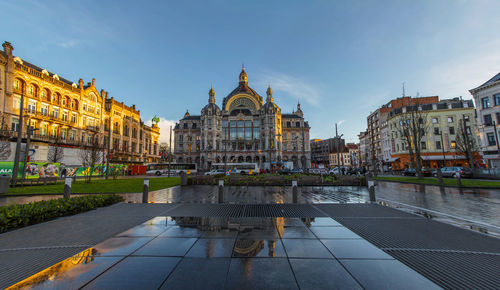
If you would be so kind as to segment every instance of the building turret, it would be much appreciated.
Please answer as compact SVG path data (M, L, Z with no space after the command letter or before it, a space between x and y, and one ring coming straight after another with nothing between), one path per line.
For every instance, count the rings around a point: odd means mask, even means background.
M215 104L216 103L215 98L215 93L213 88L211 85L211 89L209 91L209 98L208 102L212 104Z
M274 102L272 94L273 94L273 92L270 86L270 84L269 84L266 92L267 96L266 102L272 102L270 103Z
M241 84L245 84L245 86L248 82L248 77L245 71L244 66L243 64L242 69L242 70L239 76L239 83Z
M190 116L189 112L188 111L187 109L186 112L184 116L184 118L186 118Z
M300 116L303 117L303 111L302 113L300 102L298 101L297 105L297 109L295 113L295 114Z

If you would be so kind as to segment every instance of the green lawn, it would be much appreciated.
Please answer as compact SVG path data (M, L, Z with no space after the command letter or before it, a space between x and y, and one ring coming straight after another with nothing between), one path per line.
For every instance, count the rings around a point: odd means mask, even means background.
M427 177L420 179L416 177L376 177L373 179L380 180L403 182L422 184L438 185L438 179L436 178ZM462 179L462 186L467 187L485 187L500 188L500 181L491 181L472 179ZM453 178L443 178L444 186L457 186L457 180Z
M72 193L122 193L143 192L143 178L122 178L124 179L94 180L90 183L87 183L83 180L78 180L72 184ZM45 186L41 185L10 188L8 194L62 194L64 191L64 183L54 185L47 185ZM180 184L180 177L166 177L164 178L150 178L150 191L152 191L170 187Z

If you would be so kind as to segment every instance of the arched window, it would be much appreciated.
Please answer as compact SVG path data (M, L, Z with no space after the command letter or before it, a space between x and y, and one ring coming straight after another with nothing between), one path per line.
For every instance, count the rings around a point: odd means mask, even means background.
M42 89L41 94L42 101L43 100L49 102L51 101L51 94L50 90L49 90L45 88L46 89Z
M28 95L32 96L34 95L34 91L35 91L34 87L31 83L28 87L27 92Z
M124 124L123 127L123 134L124 136L128 136L129 134L129 129L127 124Z
M71 107L75 110L78 110L79 108L79 104L78 100L74 99L73 98L72 105Z
M59 93L53 93L52 96L52 101L54 104L58 104L59 106L60 102L60 98L61 100Z

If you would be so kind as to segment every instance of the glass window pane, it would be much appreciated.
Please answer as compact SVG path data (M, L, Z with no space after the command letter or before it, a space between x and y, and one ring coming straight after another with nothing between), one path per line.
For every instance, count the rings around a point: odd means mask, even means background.
M237 137L239 138L243 138L244 136L244 128L237 128Z
M246 140L250 140L252 137L252 129L250 128L245 128L245 138Z
M252 121L248 120L246 121L245 122L245 127L252 127Z
M235 140L237 137L236 132L236 128L232 127L231 126L230 133L230 138L231 140Z
M244 121L238 121L237 124L238 127L244 127Z
M260 128L254 128L253 131L253 135L254 139L259 139L260 137Z
M259 127L260 125L260 120L254 120L253 123L254 127Z

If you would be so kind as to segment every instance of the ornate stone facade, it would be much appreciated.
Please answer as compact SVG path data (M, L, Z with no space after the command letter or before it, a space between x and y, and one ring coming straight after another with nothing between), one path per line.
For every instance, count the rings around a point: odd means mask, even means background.
M239 77L239 84L232 92L223 99L222 109L216 104L214 88L209 89L208 103L201 111L201 115L190 115L188 111L175 127L174 159L178 163L187 162L197 163L200 168L209 169L212 163L248 162L257 163L260 168L273 168L275 164L282 162L293 162L294 168L310 168L309 125L304 119L299 103L295 112L288 114L282 114L281 109L274 102L272 89L269 85L266 93L267 97L265 103L260 95L248 86L248 77L243 67Z
M111 118L111 162L118 163L140 163L159 162L159 129L157 125L149 126L145 125L140 116L140 112L135 105L129 106L108 96L108 92L96 88L94 79L86 84L82 79L75 83L30 63L18 57L13 55L13 46L6 41L3 45L4 50L0 52L0 136L11 141L16 141L21 106L20 101L23 95L23 126L22 131L23 143L26 138L26 129L28 123L34 132L31 136L31 145L35 152L31 161L47 161L47 156L50 146L63 147L64 156L61 162L67 165L76 165L80 162L77 157L79 150L95 145L96 137L103 148L108 148L109 122ZM10 153L8 157L2 155L0 159L11 161L14 155Z

